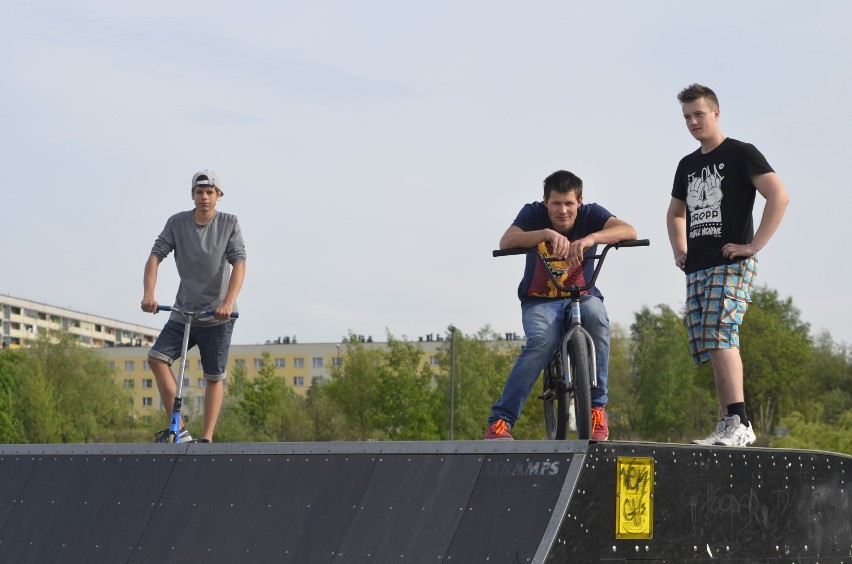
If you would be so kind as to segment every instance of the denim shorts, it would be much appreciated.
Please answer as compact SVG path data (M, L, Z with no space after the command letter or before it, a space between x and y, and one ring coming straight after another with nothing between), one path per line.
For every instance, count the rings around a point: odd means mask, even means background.
M710 360L709 350L716 349L739 348L739 339L738 330L751 300L751 288L756 274L758 261L755 256L735 263L704 269L687 275L686 321L691 355L696 365Z
M200 357L205 379L211 381L225 380L230 345L235 319L222 324L211 326L191 326L188 346L188 350L197 345L199 349ZM170 319L165 325L153 347L149 352L148 356L166 362L170 365L181 356L185 324Z

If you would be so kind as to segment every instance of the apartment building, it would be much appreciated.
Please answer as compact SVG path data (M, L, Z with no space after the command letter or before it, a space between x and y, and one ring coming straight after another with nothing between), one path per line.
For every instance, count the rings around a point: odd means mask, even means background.
M237 366L245 369L247 378L251 380L257 376L267 354L276 374L297 394L304 397L312 383L320 383L329 378L334 367L340 366L346 353L346 343L286 343L272 342L260 345L231 345L227 371L231 375ZM137 415L143 418L158 416L163 408L153 376L147 361L148 347L100 348L110 367L115 370L118 383L127 390ZM198 350L194 348L188 352L183 384L183 411L191 415L203 413L204 378ZM446 343L439 341L424 340L417 343L423 351L421 363L437 367L439 348ZM386 349L387 342L365 342L361 345L367 349ZM173 368L175 375L179 374L180 366L177 362Z
M160 416L163 408L153 375L148 365L147 354L159 334L160 329L128 323L0 294L0 316L3 348L20 348L43 332L58 331L72 333L81 345L97 349L115 372L117 382L127 391L137 416L146 419ZM247 379L255 378L263 366L264 355L268 355L275 372L297 394L304 396L313 383L320 383L329 378L334 367L340 366L346 353L347 343L299 343L288 337L253 345L232 344L227 369L230 375L237 366L245 368ZM203 412L204 379L198 351L195 347L188 354L183 386L183 412L190 417ZM422 352L421 364L437 367L439 351L447 345L442 336L431 334L417 339ZM387 343L359 337L360 345L367 349L386 349ZM517 335L506 333L506 340L521 340ZM177 376L180 366L176 364L173 369Z
M3 348L18 348L26 346L26 342L36 338L40 333L48 331L60 331L73 334L81 345L99 348L104 347L151 346L159 333L159 329L133 324L28 300L0 294L0 343Z

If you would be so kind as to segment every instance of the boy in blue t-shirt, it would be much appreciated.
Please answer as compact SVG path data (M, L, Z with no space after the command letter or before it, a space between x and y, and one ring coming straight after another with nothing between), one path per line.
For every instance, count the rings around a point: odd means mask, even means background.
M591 279L594 261L588 261L580 272L583 255L595 255L598 244L608 244L636 238L637 234L633 227L597 204L583 204L582 180L572 173L560 170L545 178L543 201L525 205L500 240L500 249L543 246L550 257L564 260L567 266L564 286L573 285L575 280ZM528 255L525 272L518 291L522 312L522 321L527 341L508 377L501 396L493 405L484 439L512 440L510 429L520 417L522 407L560 340L570 300L558 292L547 276L536 270L543 268L533 255ZM591 335L595 345L598 386L592 389L593 440L602 441L608 439L608 426L605 412L610 331L609 322L601 293L594 287L581 300L582 325Z

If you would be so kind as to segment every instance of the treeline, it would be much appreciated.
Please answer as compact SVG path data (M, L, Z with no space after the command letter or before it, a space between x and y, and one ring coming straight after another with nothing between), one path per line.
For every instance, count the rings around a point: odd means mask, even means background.
M133 420L130 399L123 388L116 383L116 374L96 350L79 346L73 336L66 334L41 335L26 349L5 349L0 352L0 443L67 443L90 442L133 442L142 436Z
M481 439L490 410L520 349L519 341L502 341L487 327L469 335L457 330L454 339L448 334L437 355L438 367L421 366L422 352L418 344L388 336L387 349L377 349L351 338L345 346L342 365L333 369L331 380L311 387L305 397L294 394L275 373L274 361L266 354L257 377L249 381L243 368L231 373L215 439L220 442L414 440ZM834 343L829 334L813 335L790 298L781 299L774 290L763 288L756 290L741 333L747 407L762 446L825 450L852 454L852 352L847 345ZM119 442L150 441L153 432L165 426L165 413L154 426L143 426L133 420L127 398L97 352L75 346L68 338L52 343L42 338L30 349L0 353L0 443L111 441ZM614 326L611 349L609 406L611 439L683 442L708 434L719 414L711 367L692 366L682 314L664 306L639 310L629 328ZM536 388L512 434L519 439L543 439L542 407ZM191 433L199 421L188 422Z

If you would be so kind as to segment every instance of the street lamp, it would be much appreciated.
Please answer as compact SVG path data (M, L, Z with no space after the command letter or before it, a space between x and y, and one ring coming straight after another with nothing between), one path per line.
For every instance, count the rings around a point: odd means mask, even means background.
M454 403L455 387L454 383L455 361L455 335L457 328L452 324L450 324L447 329L451 334L451 356L450 379L450 440L454 441Z

